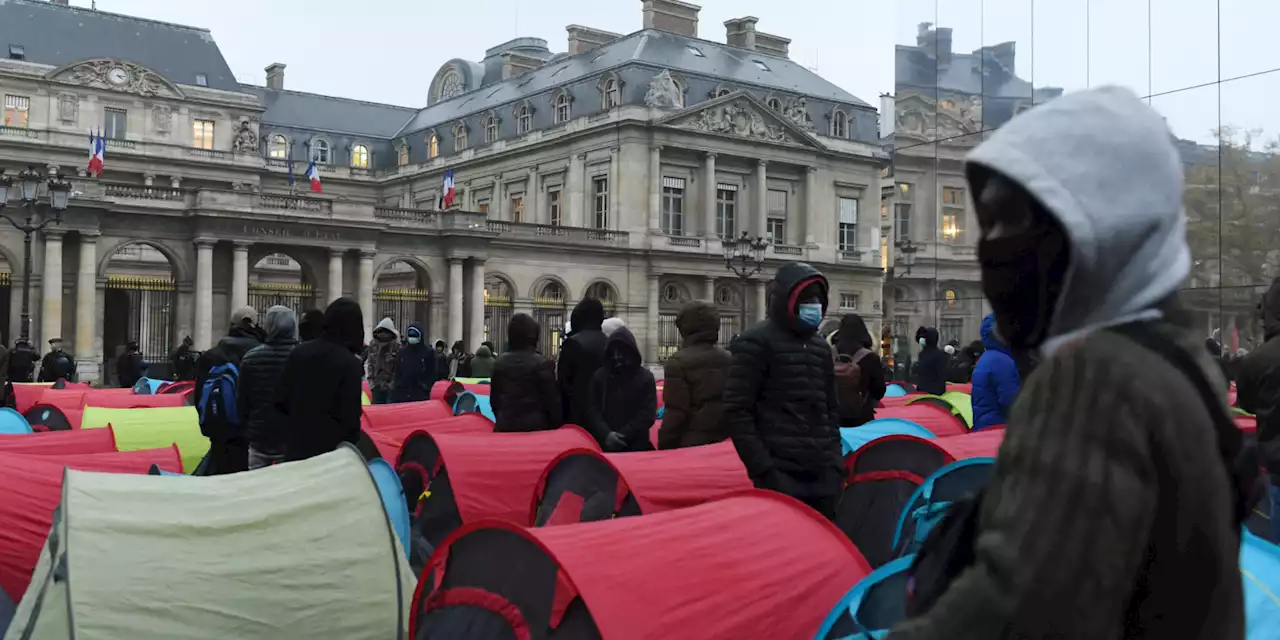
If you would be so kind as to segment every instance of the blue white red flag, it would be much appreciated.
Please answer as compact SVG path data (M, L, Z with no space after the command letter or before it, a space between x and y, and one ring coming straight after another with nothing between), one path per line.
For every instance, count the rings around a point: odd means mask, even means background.
M455 199L455 191L454 174L452 170L446 170L443 175L443 197L442 197L444 208L448 208L452 206Z
M309 165L305 175L310 181L310 189L315 192L322 193L322 187L316 163L313 160Z
M104 168L105 162L105 144L101 134L96 134L90 129L90 156L87 169L88 174L96 177L100 177Z

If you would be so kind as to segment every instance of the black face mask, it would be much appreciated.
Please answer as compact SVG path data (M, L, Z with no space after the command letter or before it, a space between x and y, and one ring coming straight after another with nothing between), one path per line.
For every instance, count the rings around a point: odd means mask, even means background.
M1067 249L1064 236L1051 224L1041 224L1023 233L1008 238L984 239L979 242L977 251L982 270L983 291L992 306L999 334L1011 348L1022 350L1036 347L1045 339L1061 290L1067 267Z

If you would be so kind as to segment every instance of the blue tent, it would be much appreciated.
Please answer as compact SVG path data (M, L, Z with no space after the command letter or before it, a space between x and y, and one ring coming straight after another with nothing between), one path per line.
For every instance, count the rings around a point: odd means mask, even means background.
M394 468L389 463L382 459L376 459L369 462L369 469L375 481L388 517L407 557L410 553L410 519L406 500L401 482Z
M840 429L843 450L841 454L845 455L878 438L891 435L909 435L929 439L934 439L935 435L923 427L913 422L896 418L875 419L858 427Z
M915 556L907 556L892 561L878 568L858 582L837 604L821 626L814 640L874 640L885 637L891 627L905 617L905 597L907 589L907 572Z
M1240 559L1240 570L1244 587L1246 614L1246 640L1274 640L1280 627L1280 547L1245 531L1242 541Z
M884 397L902 397L907 395L906 389L897 384L890 384L886 386Z
M899 517L893 540L895 555L914 554L931 529L938 523L949 506L954 502L975 495L985 485L995 461L990 456L956 461L943 467L929 476L914 492Z
M491 420L495 420L491 405L489 396L475 394L469 391L464 391L459 393L454 403L453 412L454 415L460 415L464 413L480 413Z
M142 395L152 395L158 393L160 389L172 383L170 381L143 377L138 380L133 387L134 393Z
M12 408L5 407L0 409L0 435L27 434L33 432L28 422L19 412Z

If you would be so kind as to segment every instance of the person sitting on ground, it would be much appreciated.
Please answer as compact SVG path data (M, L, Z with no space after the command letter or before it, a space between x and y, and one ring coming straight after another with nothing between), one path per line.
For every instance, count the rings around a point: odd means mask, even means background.
M75 362L65 350L62 339L57 337L49 339L50 352L42 359L39 382L55 382L60 379L73 383L76 379L76 374Z
M693 302L686 305L677 315L675 324L684 342L683 346L664 362L664 416L658 435L658 446L661 450L696 446L723 441L729 437L723 418L724 410L723 395L730 362L730 354L717 344L720 326L720 317L716 308L704 302Z
M842 318L834 346L837 362L835 371L839 404L839 427L856 427L875 419L875 411L886 390L884 370L879 357L873 350L874 342L862 318L857 314L850 313Z
M350 297L336 299L326 310L322 337L298 345L288 358L278 386L277 407L286 417L285 444L285 461L301 460L332 451L344 442L355 445L360 441L362 409L362 374L359 353L363 348L364 325L360 305Z
M483 379L490 378L493 374L495 359L490 347L484 344L482 344L471 361L471 377Z
M540 354L537 349L540 333L540 325L526 313L514 314L508 324L508 351L498 358L491 378L490 401L495 418L495 432L523 432L555 429L563 424L559 393L556 381L555 362Z
M387 404L390 390L395 378L396 355L401 346L398 333L393 320L389 317L385 317L376 326L372 333L373 339L368 347L367 354L368 380L372 394L371 403L376 404Z
M410 324L406 331L406 344L398 350L395 366L395 377L390 394L390 402L397 403L423 401L429 399L431 388L437 378L435 353L423 341L423 331L421 325L415 322Z
M128 342L124 353L119 356L116 361L117 373L120 387L132 389L140 379L145 376L146 366L137 341L133 340Z
M319 338L322 335L324 327L324 312L318 309L310 309L303 314L298 326L298 338L300 342L303 342Z
M267 309L263 318L265 342L249 350L242 360L237 404L248 444L247 465L250 471L284 461L286 419L276 406L279 383L288 359L298 343L296 313L289 307L277 305Z
M980 332L985 349L973 372L971 399L973 422L972 429L977 430L996 425L1004 425L1021 387L1021 378L1014 360L1007 347L998 337L994 313L983 318Z
M265 340L265 333L257 326L258 314L252 307L246 306L233 311L228 333L212 348L201 353L196 363L196 384L192 395L193 405L201 410L201 431L210 441L208 460L204 473L208 475L230 474L248 469L248 447L238 409L234 415L219 412L223 408L229 408L229 403L220 407L212 407L205 401L205 387L209 386L211 392L224 386L219 381L234 380L237 396L240 383L239 371L245 353ZM227 365L234 368L233 373Z
M607 340L604 366L596 370L589 384L587 417L585 425L606 452L645 451L653 449L649 433L656 419L656 384L653 374L642 366L642 357L632 333L625 327L619 327Z

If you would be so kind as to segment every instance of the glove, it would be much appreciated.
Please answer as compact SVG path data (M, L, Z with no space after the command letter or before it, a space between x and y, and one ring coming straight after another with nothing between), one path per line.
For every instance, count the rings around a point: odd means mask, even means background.
M626 451L628 448L627 443L619 433L615 432L610 432L606 438L604 445L605 452L619 452Z

